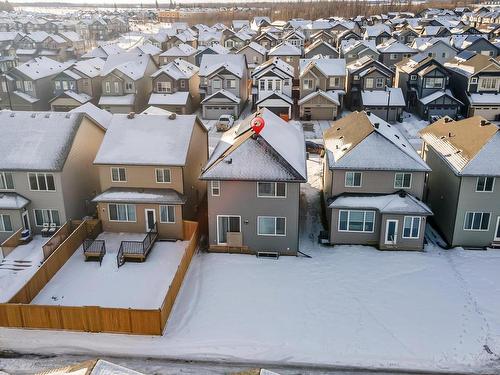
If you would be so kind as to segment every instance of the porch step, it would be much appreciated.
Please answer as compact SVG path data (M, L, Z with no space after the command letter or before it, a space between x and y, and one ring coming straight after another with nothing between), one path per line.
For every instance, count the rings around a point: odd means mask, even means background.
M496 249L500 249L500 243L499 241L495 241L491 243L490 247Z
M264 251L261 251L257 252L257 257L260 258L266 258L275 259L279 259L279 254L278 252Z

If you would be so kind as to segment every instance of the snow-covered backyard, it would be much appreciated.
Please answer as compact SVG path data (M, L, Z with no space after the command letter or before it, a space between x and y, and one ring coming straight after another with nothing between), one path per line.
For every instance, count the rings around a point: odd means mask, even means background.
M37 235L28 243L17 247L3 259L0 251L0 302L6 302L15 295L18 291L31 277L39 267L43 259L42 247L48 239L41 236Z
M35 298L31 303L47 305L84 306L94 306L148 309L155 309L160 307L166 293L184 253L187 241L167 242L156 242L146 261L141 263L128 262L118 269L116 255L122 240L142 240L145 234L121 233L115 233L103 232L97 238L105 240L107 252L101 266L96 262L91 261L85 262L82 248L79 248Z

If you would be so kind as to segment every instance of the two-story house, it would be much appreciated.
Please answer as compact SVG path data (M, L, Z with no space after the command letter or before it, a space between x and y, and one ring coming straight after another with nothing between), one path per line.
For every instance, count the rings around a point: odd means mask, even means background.
M424 54L418 54L397 64L396 65L395 87L401 88L409 111L414 111L421 117L428 120L433 116L448 116L455 118L459 113L463 103L459 99L455 98L450 90L450 74L447 69L432 57Z
M292 118L292 108L293 104L292 95L292 87L294 75L293 67L282 60L278 58L272 58L255 68L251 75L252 81L252 103L253 107L258 109L265 108L286 119Z
M209 46L199 46L195 55L195 65L200 66L201 66L201 62L204 55L209 55L213 54L224 55L229 54L229 50L224 47L218 43L216 43Z
M214 54L203 55L199 71L201 100L202 110L202 117L206 119L217 119L223 114L234 115L237 119L248 99L249 91L249 78L246 59L245 55L235 54L228 54L224 55Z
M434 222L445 240L451 246L477 247L500 246L500 165L498 161L500 146L500 128L479 115L459 121L454 121L448 118L443 118L421 130L420 135L424 142L422 149L422 157L432 169L427 181L426 201L434 213Z
M268 58L274 57L278 57L282 59L294 68L295 79L298 79L299 71L299 62L302 55L302 50L298 47L292 45L287 42L281 42L281 43L270 49L268 53Z
M51 109L55 111L65 112L84 104L88 102L97 103L101 93L101 70L104 65L104 60L97 58L78 61L68 69L60 73L53 78L54 92L53 90L54 98L50 101Z
M449 38L416 38L413 42L411 46L416 49L421 53L434 58L434 60L442 64L443 64L450 59L454 58L458 52L458 49L456 48L450 43Z
M203 170L200 178L208 183L208 230L209 250L245 253L257 253L262 252L295 255L299 249L299 218L300 184L306 181L306 157L303 130L292 123L288 123L266 109L262 110L250 116L224 134ZM251 122L256 116L261 117L266 123L258 135L251 127ZM252 155L250 163L248 155Z
M163 66L151 75L153 91L150 97L148 104L154 106L179 114L192 114L198 107L200 102L199 87L200 80L198 74L199 68L196 66L182 59L177 59Z
M93 168L92 163L104 136L104 130L84 114L72 113L0 111L0 186L0 243L21 228L28 229L35 234L40 234L43 229L51 226L59 227L71 219L80 219L95 212L90 201L99 190L98 172Z
M423 250L426 218L433 213L422 201L426 175L431 170L400 131L395 127L369 112L354 112L336 121L324 132L325 154L323 169L323 189L329 227L329 240L332 245L341 244L351 244L372 245L384 250Z
M339 53L337 49L330 44L318 38L316 41L309 45L305 48L304 53L305 58L312 58L318 55L322 56L326 58L330 58L334 59L339 57Z
M400 42L393 38L391 38L383 43L376 46L379 53L379 60L386 66L393 69L395 64L401 61L406 58L408 58L417 53L417 51L405 44Z
M46 57L39 57L11 69L6 78L1 86L0 97L2 103L9 103L12 110L23 110L27 111L36 110L38 111L50 109L50 100L53 96L53 89L52 80L56 75L69 68L73 64L69 62L61 63Z
M97 203L98 213L105 231L118 232L144 233L156 227L160 238L167 239L183 239L183 220L196 220L199 206L206 194L206 182L198 180L199 174L208 159L208 136L205 128L195 115L114 114L94 163L98 170L101 193L92 200Z
M262 32L256 37L254 41L269 51L270 49L275 47L279 42L279 38L276 34L268 32Z
M342 42L340 46L340 56L345 59L347 64L354 62L364 57L370 57L374 60L379 60L380 53L378 51L373 40L361 40L349 39Z
M345 59L300 59L300 66L299 82L300 94L300 98L298 102L300 118L317 120L328 119L335 119L341 111L343 100L345 94L347 73Z
M159 55L159 61L160 65L165 65L177 59L182 59L192 64L195 64L195 56L198 50L187 44L181 44L172 47Z
M465 51L458 54L455 58L444 64L451 74L451 87L454 95L467 105L467 116L472 116L479 115L488 120L498 120L500 116L500 80L500 57L494 58Z
M256 67L261 64L265 62L267 57L267 50L262 46L255 42L250 42L235 53L240 54L244 54L246 58L248 65L250 75Z
M150 76L158 69L150 55L129 53L123 53L109 56L104 65L101 71L101 77L102 93L98 103L101 108L113 113L119 113L140 112L146 107L149 94L151 93L152 89Z

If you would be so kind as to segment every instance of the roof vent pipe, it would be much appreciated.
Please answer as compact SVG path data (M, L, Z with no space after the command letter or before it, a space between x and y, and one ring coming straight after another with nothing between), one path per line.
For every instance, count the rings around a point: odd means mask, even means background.
M175 120L176 118L176 113L172 113L167 117L171 120Z
M127 116L128 119L134 119L135 115L135 112L130 112Z

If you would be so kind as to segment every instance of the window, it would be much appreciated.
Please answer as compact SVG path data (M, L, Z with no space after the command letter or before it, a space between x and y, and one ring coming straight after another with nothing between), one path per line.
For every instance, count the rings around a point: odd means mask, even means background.
M34 210L35 222L36 226L43 226L43 224L47 224L54 223L58 226L62 225L61 224L58 210L46 209L36 209Z
M108 204L109 221L114 221L135 222L136 220L136 206L132 204L113 204Z
M410 79L413 81L417 80L417 75L412 75L411 74Z
M444 86L444 78L442 77L427 77L429 78L425 78L424 88L443 88Z
M110 93L111 91L111 86L109 81L106 81L105 84L105 91L106 93Z
M261 236L286 236L286 217L278 217L258 216L257 221L258 221L257 226L257 234Z
M286 197L286 183L282 182L257 182L257 196L265 198L271 197L282 198Z
M0 172L0 190L13 190L14 188L14 183L12 173L6 172Z
M217 240L218 244L227 244L227 233L241 233L241 217L237 216L217 216Z
M156 182L159 183L170 183L171 181L171 173L170 169L156 169Z
M114 91L115 93L119 93L120 89L119 91L119 82L114 82Z
M361 187L362 181L362 172L346 172L345 177L345 187Z
M211 181L211 188L212 196L220 196L220 181Z
M220 90L221 88L221 81L218 79L214 79L212 82L212 88L215 90Z
M0 232L12 232L13 229L12 228L11 220L9 215L0 215Z
M476 77L472 77L471 80L472 85L473 84L477 84L478 78Z
M398 54L392 53L390 55L390 59L393 60L397 60L398 58Z
M61 89L61 85L60 81L55 81L55 88L56 90L60 90Z
M175 206L171 205L160 205L160 222L163 223L175 223Z
M406 216L404 217L403 232L403 238L416 239L420 238L419 237L420 231L421 217Z
M379 77L377 78L376 79L376 88L383 88L384 86L384 78Z
M31 190L46 191L55 191L54 177L52 174L42 173L28 173L28 177Z
M111 168L111 178L113 182L126 182L126 169L124 168L118 168L115 167Z
M441 56L443 57L441 58L447 58L448 57L446 52L442 52Z
M480 81L480 87L487 90L496 89L497 85L497 79L495 78L482 78Z
M308 89L312 89L313 87L313 80L311 79L304 79L303 84L303 89L308 90Z
M366 78L365 83L365 88L370 89L372 89L374 86L374 79L372 78Z
M329 79L330 83L330 87L338 87L340 84L340 77L330 77Z
M33 89L33 85L31 81L24 81L25 90L28 91L32 91Z
M226 88L231 89L235 89L236 87L236 80L232 79L228 79L227 81L226 79Z
M477 179L476 188L476 192L492 192L494 188L495 177L478 177Z
M467 212L465 216L464 229L465 230L483 231L487 231L489 227L490 213L476 212Z
M357 81L358 79L359 81L359 75L354 75L353 78L353 80Z
M61 81L63 90L68 90L68 82L66 81Z
M157 82L157 92L162 93L170 93L171 91L171 82L167 81L165 82Z
M129 91L133 90L133 83L131 82L126 82L125 87L125 89Z
M281 91L281 82L280 80L276 80L275 83L275 90L279 92Z
M179 83L180 84L180 88L185 88L186 85L186 81L184 80L180 80Z
M263 91L265 90L265 80L260 80L259 83L259 89Z
M268 80L267 83L267 91L272 91L273 89L273 82L272 80Z
M18 90L22 90L22 81L18 81L20 80L16 81L16 87Z
M407 188L407 189L411 187L411 183L412 175L411 173L396 173L395 176L394 184L394 188Z
M290 84L290 80L289 79L285 79L283 85L285 86L289 86Z
M338 230L348 232L365 232L370 233L374 231L374 227L375 215L374 211L348 210L339 210L339 225Z

